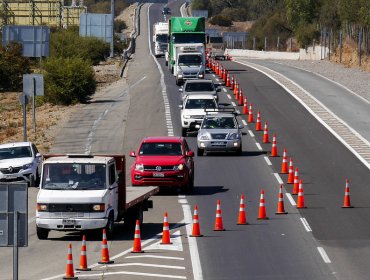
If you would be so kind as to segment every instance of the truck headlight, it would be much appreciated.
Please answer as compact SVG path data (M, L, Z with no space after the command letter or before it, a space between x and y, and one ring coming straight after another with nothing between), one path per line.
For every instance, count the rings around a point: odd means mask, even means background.
M93 204L91 208L93 210L91 211L98 212L104 212L105 210L105 204Z
M174 168L175 172L177 170L181 170L180 171L184 169L184 165L182 164L178 164L180 165L175 165Z
M37 203L37 211L42 212L47 212L48 210L48 204L45 204Z
M136 164L135 166L135 170L142 171L144 170L144 165L142 164Z
M240 138L239 134L237 133L231 133L228 138L230 140L235 140Z

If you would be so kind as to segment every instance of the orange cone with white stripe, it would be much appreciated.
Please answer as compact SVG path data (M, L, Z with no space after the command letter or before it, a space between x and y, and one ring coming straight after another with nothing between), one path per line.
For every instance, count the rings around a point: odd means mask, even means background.
M254 122L253 111L253 106L251 102L249 106L248 118L247 122L249 123L253 123Z
M222 78L225 83L226 83L227 78L227 74L228 70L227 72L226 68L224 68L223 77L224 78Z
M247 97L244 97L243 112L244 115L247 115L248 113L248 106Z
M238 220L237 224L240 225L244 225L248 224L247 222L245 206L244 201L244 195L241 195L240 202L239 211Z
M279 193L278 197L278 201L277 212L274 213L276 214L287 214L286 210L285 212L284 203L282 189L282 185L280 185Z
M235 98L238 103L239 97L240 89L238 85L238 89L236 90L235 97Z
M256 131L260 131L262 130L261 119L260 115L260 111L258 111L257 116L256 126L255 129Z
M233 75L230 82L230 89L233 90L234 88L234 86L235 80Z
M140 228L140 221L138 220L136 220L135 230L134 239L133 249L132 249L131 253L143 253L144 251L142 249L141 245Z
M75 270L82 271L90 271L91 269L87 267L87 255L86 250L87 252L86 245L86 236L84 235L83 234L82 243L80 258L80 266Z
M296 208L298 208L296 209L306 208L305 204L304 195L303 183L302 180L300 180L299 187L297 202Z
M281 173L283 174L287 174L288 172L288 168L287 153L286 149L284 147L283 158L281 168Z
M225 230L223 226L222 213L221 208L221 204L220 200L217 201L216 216L214 228L214 231L223 231Z
M237 81L235 81L234 88L234 95L236 96L237 93L239 89L239 83L238 85Z
M290 158L289 166L289 170L288 175L287 184L293 184L294 182L294 171L293 160L294 159Z
M277 145L276 140L276 136L277 135L273 134L273 140L272 144L271 155L269 156L273 157L277 157L278 155Z
M265 122L264 128L263 143L269 143L269 139L268 128L268 124L269 123Z
M163 231L162 236L162 242L159 244L172 244L172 242L170 240L170 233L168 220L168 216L167 211L164 215Z
M198 213L198 207L199 206L195 205L194 210L193 219L192 234L189 236L194 237L199 237L203 236L200 232L200 227Z
M292 195L297 195L299 191L299 186L300 182L298 172L298 168L295 169L294 178L294 183L292 193Z
M243 92L241 87L239 91L238 105L241 106L243 105Z
M225 85L226 87L230 87L230 76L228 71L227 73L226 84Z
M268 217L266 215L266 210L264 196L264 191L262 188L260 196L259 211L258 218L256 218L260 220L263 219L268 219Z
M349 181L347 178L346 180L345 193L344 198L344 202L342 208L353 208L352 204L351 206L350 198Z
M107 240L106 229L103 229L103 233L102 246L102 256L101 261L97 262L100 264L111 264L115 262L113 261L111 261L109 257L109 254Z
M75 277L74 274L73 262L72 251L72 246L70 243L68 247L67 263L66 270L66 275L62 278L65 279L78 279L78 277Z

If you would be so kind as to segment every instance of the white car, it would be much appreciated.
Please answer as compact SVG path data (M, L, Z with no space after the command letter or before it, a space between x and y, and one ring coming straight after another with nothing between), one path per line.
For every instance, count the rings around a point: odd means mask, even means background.
M195 126L201 124L204 116L205 116L205 109L217 109L218 107L217 101L215 96L211 94L199 94L195 95L187 95L183 101L183 104L179 105L181 111L181 115L182 135L183 137L187 136L187 132L190 130L195 130Z
M24 181L28 182L30 187L35 187L37 182L39 182L42 157L38 150L34 144L30 142L14 142L16 143L0 144L0 181L5 182Z

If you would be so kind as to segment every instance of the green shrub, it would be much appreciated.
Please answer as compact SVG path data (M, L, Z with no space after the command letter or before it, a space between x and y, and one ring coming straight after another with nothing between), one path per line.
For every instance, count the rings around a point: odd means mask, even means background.
M213 17L212 17L209 22L214 25L224 26L227 27L232 26L232 20L229 18L223 15L217 15Z
M23 57L22 54L22 47L19 43L13 42L4 47L0 44L0 90L18 90L22 89L23 74L27 74L30 73L30 62L29 58Z
M96 83L94 77L94 72L89 62L80 58L55 58L51 57L44 62L43 66L45 81L45 100L53 104L67 105L74 104L81 102L83 103L89 100L94 93L96 88Z

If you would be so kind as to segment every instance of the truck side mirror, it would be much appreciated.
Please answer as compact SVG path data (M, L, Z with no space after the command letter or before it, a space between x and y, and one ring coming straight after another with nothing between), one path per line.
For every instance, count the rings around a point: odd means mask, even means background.
M131 151L129 154L130 157L136 157L136 155L134 151Z

